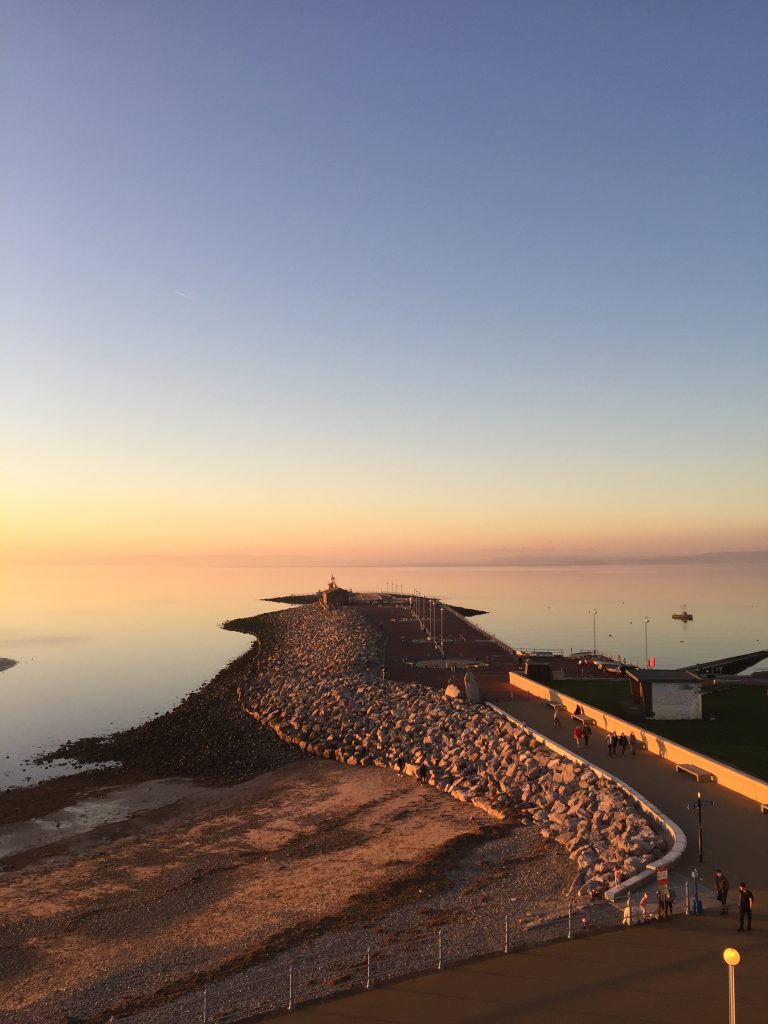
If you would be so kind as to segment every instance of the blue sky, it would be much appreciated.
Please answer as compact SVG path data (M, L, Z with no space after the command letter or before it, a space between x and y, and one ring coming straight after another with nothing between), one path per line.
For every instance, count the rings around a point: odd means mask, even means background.
M9 553L242 551L246 553L410 556L547 550L645 553L768 546L768 514L766 141L768 10L763 3L412 3L266 2L11 3L2 9L3 235L4 434L10 438L6 474L14 483L8 522Z

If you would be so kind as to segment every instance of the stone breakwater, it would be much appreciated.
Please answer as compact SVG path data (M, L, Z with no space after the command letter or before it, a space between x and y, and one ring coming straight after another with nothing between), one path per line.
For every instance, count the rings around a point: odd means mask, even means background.
M622 789L588 768L556 755L544 744L485 705L471 705L417 685L402 685L381 679L380 636L359 611L352 608L329 613L314 605L269 615L273 641L239 694L244 710L286 742L311 754L351 765L371 765L401 770L502 821L532 822L540 826L542 836L560 843L580 868L576 885L613 886L617 871L623 879L636 874L665 850L665 842Z

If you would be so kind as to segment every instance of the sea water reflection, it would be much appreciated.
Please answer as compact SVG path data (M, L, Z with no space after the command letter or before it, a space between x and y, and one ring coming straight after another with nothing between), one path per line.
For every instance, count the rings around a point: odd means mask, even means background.
M648 650L660 667L682 666L768 646L768 570L763 566L609 566L512 568L292 568L283 569L117 566L7 568L0 632L0 657L17 659L18 665L0 674L0 787L48 776L52 771L21 765L22 759L73 737L113 731L164 711L248 647L248 638L218 629L221 620L276 609L262 597L313 591L324 585L333 569L341 585L360 590L400 588L407 596L417 590L453 603L487 610L481 624L509 643L529 648L586 650L593 646L593 617L598 649L641 664L645 656L644 618L648 616ZM695 619L686 625L670 618L686 602Z

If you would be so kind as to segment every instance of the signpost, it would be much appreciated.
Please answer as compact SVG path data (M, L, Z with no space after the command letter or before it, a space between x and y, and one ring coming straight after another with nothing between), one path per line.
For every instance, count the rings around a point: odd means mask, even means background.
M696 869L692 869L691 876L694 882L693 915L702 915L703 911L701 899L699 897L699 890L698 886L700 875L699 871Z
M709 807L714 806L714 800L702 800L700 792L697 792L697 800L687 803L687 810L698 810L698 842L699 862L703 864L703 845L702 822L702 815L701 813L702 807Z
M665 919L669 916L671 908L671 903L669 887L668 867L664 866L656 868L657 878L657 885L656 892L658 907L658 920L661 921Z

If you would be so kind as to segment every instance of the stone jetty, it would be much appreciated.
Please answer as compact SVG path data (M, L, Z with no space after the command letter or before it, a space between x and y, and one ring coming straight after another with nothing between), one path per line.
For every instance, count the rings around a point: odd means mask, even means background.
M636 874L665 850L665 840L621 788L589 769L553 753L548 747L485 704L466 704L461 697L449 696L416 684L404 684L382 679L381 635L360 609L352 607L330 612L314 604L258 617L269 622L258 663L237 688L243 710L282 739L309 754L353 765L386 767L413 776L501 821L535 822L544 837L560 843L580 868L576 884L604 889L614 884L616 871L623 879ZM260 634L258 619L253 621L253 633Z

